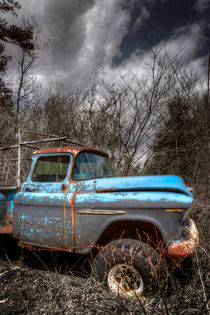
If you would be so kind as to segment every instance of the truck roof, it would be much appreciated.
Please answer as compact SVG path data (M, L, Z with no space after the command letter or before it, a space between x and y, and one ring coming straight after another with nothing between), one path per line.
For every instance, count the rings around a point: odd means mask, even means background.
M67 147L57 147L45 148L37 150L33 153L34 155L38 154L63 153L67 153L65 152L71 153L75 156L79 154L80 152L84 151L88 152L92 152L108 157L110 156L105 152L92 147L80 146L69 146Z

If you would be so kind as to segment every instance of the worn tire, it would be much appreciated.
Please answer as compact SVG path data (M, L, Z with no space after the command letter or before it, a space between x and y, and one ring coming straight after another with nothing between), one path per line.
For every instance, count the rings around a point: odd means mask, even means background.
M99 281L102 282L115 294L128 297L146 295L156 292L160 292L165 284L165 280L167 273L167 269L163 259L151 246L143 242L131 239L120 239L112 242L100 249L93 262L93 269Z

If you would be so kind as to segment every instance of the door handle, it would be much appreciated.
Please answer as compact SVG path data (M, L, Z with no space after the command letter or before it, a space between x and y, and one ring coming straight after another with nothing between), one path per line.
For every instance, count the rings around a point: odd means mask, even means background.
M28 192L32 192L36 189L32 186L27 186L26 188L25 186L25 191Z

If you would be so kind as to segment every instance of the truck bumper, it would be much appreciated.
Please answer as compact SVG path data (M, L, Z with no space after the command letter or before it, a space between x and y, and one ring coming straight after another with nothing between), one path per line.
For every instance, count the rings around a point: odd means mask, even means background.
M193 220L189 219L189 228L186 233L186 238L183 240L182 240L171 242L168 248L167 253L168 256L174 258L184 258L189 256L194 252L197 245L199 241L199 236L197 228Z

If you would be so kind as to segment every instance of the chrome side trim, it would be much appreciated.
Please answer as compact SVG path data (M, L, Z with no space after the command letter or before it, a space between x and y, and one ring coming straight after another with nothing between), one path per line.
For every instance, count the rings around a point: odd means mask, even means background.
M118 210L102 210L86 209L82 209L78 211L77 214L95 215L126 215L127 213L126 211Z

